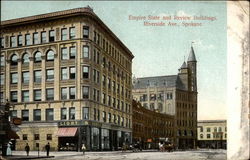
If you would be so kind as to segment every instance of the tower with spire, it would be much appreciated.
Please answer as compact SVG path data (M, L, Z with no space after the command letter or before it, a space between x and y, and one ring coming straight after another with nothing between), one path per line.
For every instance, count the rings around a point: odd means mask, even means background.
M189 77L188 80L189 84L188 87L189 91L197 92L197 76L196 63L197 63L193 47L191 44L191 48L187 62L187 66L189 71L188 76Z

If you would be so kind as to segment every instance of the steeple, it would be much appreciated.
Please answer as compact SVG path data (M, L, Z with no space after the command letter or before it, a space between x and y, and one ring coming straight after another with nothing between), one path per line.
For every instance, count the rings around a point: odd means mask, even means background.
M189 62L193 61L196 62L196 59L194 51L192 44L191 45L191 49L189 54L188 61Z
M180 69L187 68L186 62L184 61Z

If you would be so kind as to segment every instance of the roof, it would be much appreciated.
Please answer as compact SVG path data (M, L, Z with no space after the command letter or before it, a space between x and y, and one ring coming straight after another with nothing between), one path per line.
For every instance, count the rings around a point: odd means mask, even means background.
M180 69L187 68L186 62L184 61Z
M43 14L31 16L20 18L1 21L1 30L8 27L17 26L17 27L21 25L33 23L38 22L42 22L56 19L68 17L73 16L88 16L95 20L96 22L100 24L109 35L116 40L121 47L122 48L133 58L134 58L133 54L132 53L123 43L104 23L103 22L93 11L93 9L88 6L88 7L75 8L73 9L66 10L54 12Z
M185 88L178 75L170 75L168 76L163 76L149 77L137 78L137 80L133 87L135 89L140 89L150 87L176 87L176 88L184 90L184 88Z
M191 49L189 54L188 61L195 61L196 63L196 59L194 51L193 46L191 46Z
M222 122L226 123L226 120L198 120L198 123L222 123Z

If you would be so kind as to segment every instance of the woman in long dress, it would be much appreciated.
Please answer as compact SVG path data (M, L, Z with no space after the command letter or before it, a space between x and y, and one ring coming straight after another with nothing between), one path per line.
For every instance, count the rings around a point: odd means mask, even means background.
M11 147L10 143L7 144L7 148L6 155L8 156L12 155Z

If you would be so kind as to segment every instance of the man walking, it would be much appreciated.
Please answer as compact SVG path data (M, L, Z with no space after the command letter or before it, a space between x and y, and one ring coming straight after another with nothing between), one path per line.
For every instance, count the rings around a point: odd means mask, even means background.
M50 146L49 141L48 143L45 147L45 148L47 152L47 158L49 156Z
M25 148L25 150L28 157L29 155L30 148L27 142Z

